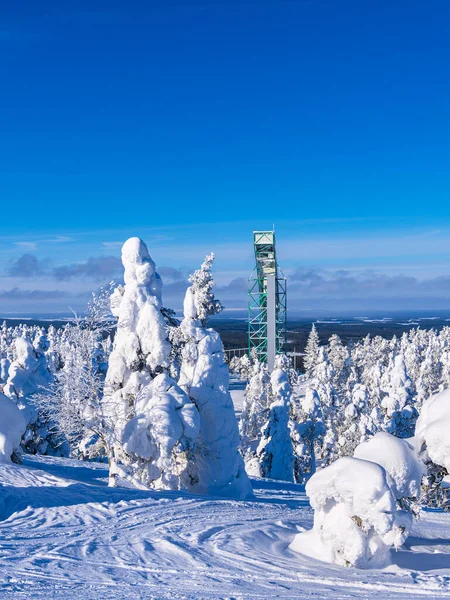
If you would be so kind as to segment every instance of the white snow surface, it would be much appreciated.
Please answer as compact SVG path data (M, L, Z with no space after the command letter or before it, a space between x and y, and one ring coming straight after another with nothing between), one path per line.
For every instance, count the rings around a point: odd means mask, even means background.
M247 502L177 493L107 487L107 469L104 465L60 458L26 456L24 465L1 464L0 472L0 598L5 599L127 599L222 599L257 600L282 598L289 599L364 599L417 600L450 598L450 515L436 511L423 513L404 546L391 554L392 563L387 569L364 571L332 565L290 551L289 546L296 534L312 527L312 512L302 487L294 484L254 480L255 498Z
M422 477L426 474L426 468L423 462L419 460L413 448L409 443L386 432L378 432L373 437L357 446L353 457L377 463L385 469L388 483L396 499L418 497L420 493Z
M450 474L450 389L446 389L440 393L432 396L423 404L418 420L416 423L415 436L413 442L419 452L425 444L425 450L431 460L436 464L445 467Z

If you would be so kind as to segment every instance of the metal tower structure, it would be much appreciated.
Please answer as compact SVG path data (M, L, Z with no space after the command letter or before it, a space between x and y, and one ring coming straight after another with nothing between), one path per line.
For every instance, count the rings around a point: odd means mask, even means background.
M254 249L256 266L249 279L248 292L248 339L249 351L256 349L259 359L267 364L269 371L273 370L276 355L281 349L285 342L286 328L286 280L277 263L274 231L254 231Z

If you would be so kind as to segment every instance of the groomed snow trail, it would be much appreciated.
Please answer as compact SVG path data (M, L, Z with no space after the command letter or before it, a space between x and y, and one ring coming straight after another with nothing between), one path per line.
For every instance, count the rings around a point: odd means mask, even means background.
M107 472L103 466L62 459L26 457L24 466L0 465L0 598L95 599L232 598L236 599L295 598L363 599L442 598L450 596L450 516L437 512L424 514L404 548L393 556L394 566L382 571L358 571L325 564L289 551L288 545L299 530L311 527L312 513L301 486L268 481L254 481L255 500L243 502L197 497L179 493L157 493L106 487Z

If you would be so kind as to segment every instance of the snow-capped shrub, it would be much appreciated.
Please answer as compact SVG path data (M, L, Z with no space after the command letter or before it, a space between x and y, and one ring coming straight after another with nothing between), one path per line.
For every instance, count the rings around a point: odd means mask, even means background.
M20 455L20 444L22 436L25 431L27 425L24 414L10 398L0 393L0 462L9 462L12 458L17 460Z
M223 346L219 334L214 330L203 327L201 317L198 311L199 302L196 298L197 291L194 285L187 289L184 304L184 318L180 326L186 340L183 350L183 357L179 384L192 400L199 411L200 424L194 468L196 473L197 483L193 485L192 491L199 493L219 495L237 498L244 498L252 494L251 488L239 450L239 434L237 421L229 389L229 374L224 358ZM214 298L208 297L214 306Z
M339 459L331 465L315 473L306 485L306 491L314 511L314 525L311 531L297 534L290 546L292 550L313 556L318 559L344 566L352 566L360 568L377 568L387 564L390 547L400 548L406 538L412 517L406 512L397 510L395 499L387 482L385 469L375 463L354 458L345 457Z
M420 494L422 479L426 472L423 462L418 459L414 449L409 443L386 432L378 432L373 437L355 448L354 457L378 464L385 469L388 483L396 500L404 498L418 498Z

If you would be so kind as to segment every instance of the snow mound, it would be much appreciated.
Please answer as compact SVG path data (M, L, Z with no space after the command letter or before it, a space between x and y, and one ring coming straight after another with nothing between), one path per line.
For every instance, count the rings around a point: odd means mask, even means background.
M395 500L387 482L385 469L375 463L350 457L344 457L339 459L331 465L315 473L306 485L306 492L315 511L313 531L297 534L289 547L293 550L332 563L344 566L354 566L360 568L380 568L389 562L389 551L391 547L399 548L406 538L411 521L410 514L397 510Z
M417 498L420 493L422 477L426 474L425 466L417 457L413 447L406 441L385 432L378 432L373 437L357 446L354 453L354 457L378 464L385 469L388 483L396 499L407 498Z
M444 467L450 474L450 389L447 389L437 394L430 397L424 404L416 424L414 443L419 451L425 446L425 452L428 456L435 464Z
M18 451L20 446L21 438L26 429L27 424L23 413L10 398L1 393L0 394L0 462L9 462L13 453Z

